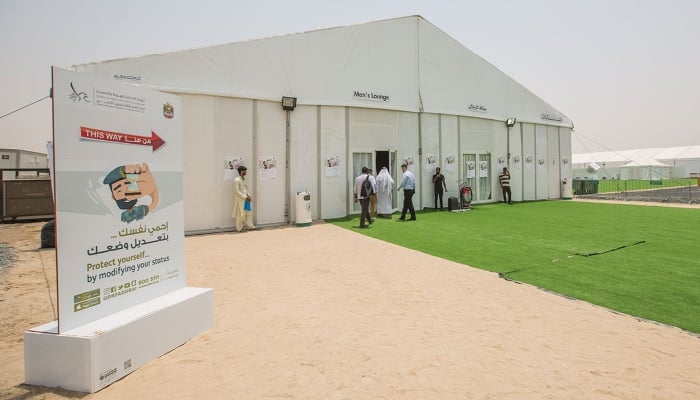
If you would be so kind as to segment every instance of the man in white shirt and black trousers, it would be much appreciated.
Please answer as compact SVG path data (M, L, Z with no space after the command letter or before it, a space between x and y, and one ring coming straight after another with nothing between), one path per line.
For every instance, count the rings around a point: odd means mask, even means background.
M370 196L372 193L376 193L376 179L369 173L369 169L367 167L363 167L359 176L355 178L354 187L354 201L361 204L360 228L368 228L373 221L369 215L369 206Z

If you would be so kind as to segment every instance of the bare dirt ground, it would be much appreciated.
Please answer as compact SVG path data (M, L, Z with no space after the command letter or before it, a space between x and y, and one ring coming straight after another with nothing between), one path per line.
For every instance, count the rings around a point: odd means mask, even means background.
M496 275L369 238L328 224L316 223L309 227L272 229L236 234L228 233L189 237L185 240L188 284L215 289L215 326L185 344L97 393L88 394L24 385L23 331L55 319L55 251L38 249L41 223L0 224L0 242L9 243L15 258L0 277L0 399L262 399L696 399L700 397L700 338L677 329L643 321L579 301L571 300L529 286L500 279Z

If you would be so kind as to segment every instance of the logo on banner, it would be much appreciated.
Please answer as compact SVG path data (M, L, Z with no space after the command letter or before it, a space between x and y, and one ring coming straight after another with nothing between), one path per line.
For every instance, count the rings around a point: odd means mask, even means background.
M115 74L113 75L114 79L119 80L139 81L142 79L140 76L131 75Z
M71 81L70 86L73 92L68 95L69 99L76 103L79 102L84 101L88 103L90 103L90 101L86 92L78 92L75 88L73 83Z
M172 119L174 116L174 107L170 103L167 103L163 104L163 116L168 119Z
M117 373L117 368L112 368L106 371L105 371L99 375L99 379L101 383L103 381L106 379L111 378L109 377Z

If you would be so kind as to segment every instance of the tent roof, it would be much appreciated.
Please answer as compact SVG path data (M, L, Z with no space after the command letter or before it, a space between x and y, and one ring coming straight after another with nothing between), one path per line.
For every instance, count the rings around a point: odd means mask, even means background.
M164 91L277 101L283 96L294 96L300 105L336 105L473 116L504 121L514 116L518 121L569 127L573 125L568 117L420 16L408 16L399 18L194 49L77 65L70 69L92 74L96 77L120 80Z

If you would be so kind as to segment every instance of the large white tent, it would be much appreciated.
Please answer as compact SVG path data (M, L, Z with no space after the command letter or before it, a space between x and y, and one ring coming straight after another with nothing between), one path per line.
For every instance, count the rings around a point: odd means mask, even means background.
M99 77L118 80L181 95L182 109L185 149L184 195L186 228L189 232L232 228L232 182L224 179L224 160L237 159L249 168L249 186L254 196L254 217L257 224L277 224L295 221L294 196L301 191L311 192L311 211L313 219L342 217L358 210L352 199L351 182L362 166L388 167L396 180L400 178L399 164L408 161L419 182L414 202L417 208L433 207L431 177L435 166L440 166L448 183L448 195L454 195L460 181L472 186L475 203L499 201L500 193L496 175L503 166L511 168L513 201L571 197L571 188L561 182L571 177L571 119L418 15L400 18L176 52L77 65L70 68ZM281 109L282 96L296 97L296 107L292 112ZM263 160L273 160L278 172L263 170ZM517 118L512 128L506 125L507 118ZM393 201L400 206L402 198Z
M575 178L584 179L664 179L694 177L700 177L700 145L663 148L650 148L614 151L582 153L572 155L572 174Z

